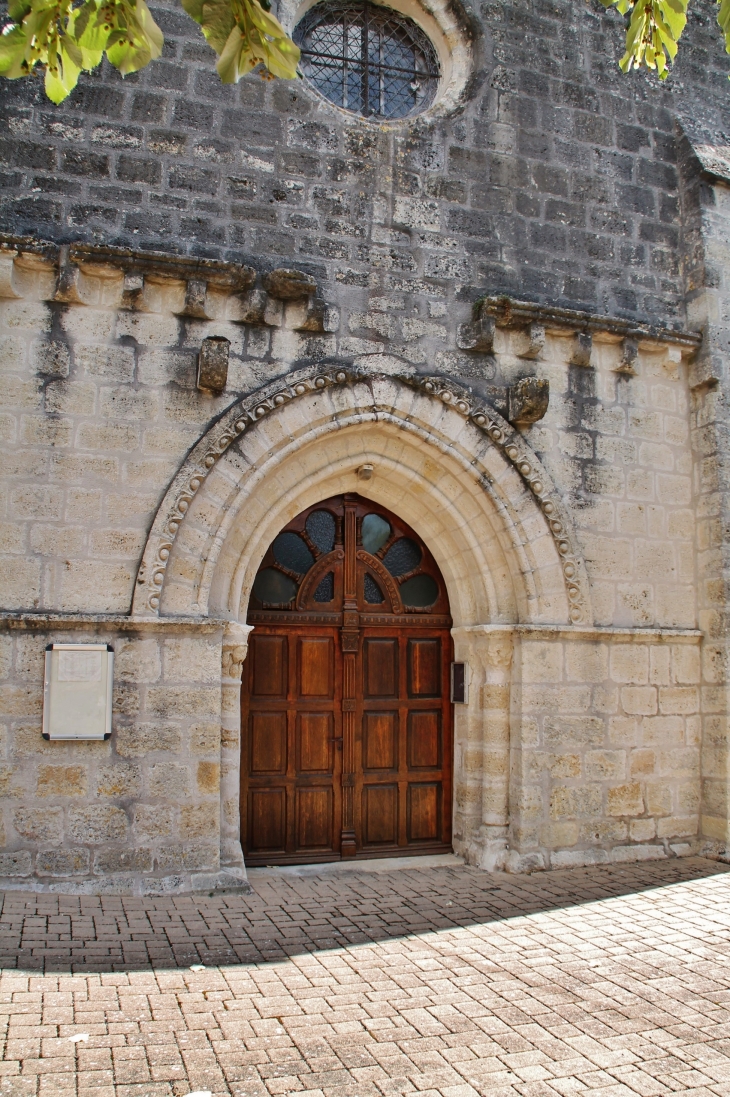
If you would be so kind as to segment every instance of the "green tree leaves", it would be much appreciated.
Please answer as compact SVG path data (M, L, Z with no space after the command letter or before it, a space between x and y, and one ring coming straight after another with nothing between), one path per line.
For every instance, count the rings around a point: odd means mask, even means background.
M74 88L82 71L88 71L99 65L104 55L124 75L141 69L161 54L164 38L144 0L86 0L74 7L74 0L11 0L8 9L9 20L0 33L0 75L14 79L32 74L38 67L45 70L45 92L54 103L60 103ZM299 51L276 19L266 9L268 0L225 0L183 0L183 6L201 27L205 36L219 56L217 68L223 82L231 83L258 66L263 65L262 76L296 78Z
M97 67L105 53L111 63L124 74L138 70L162 53L163 37L144 0L86 0L77 8L72 7L72 0L14 0L9 9L10 21L0 33L0 74L12 79L31 74L39 65L45 69L45 91L54 103L60 103L76 85L80 73Z
M626 36L626 51L618 64L624 72L643 67L655 71L663 81L670 72L669 62L673 62L677 54L679 41L686 25L689 0L600 0L606 8L614 7L623 15L628 17ZM717 21L724 35L726 52L730 53L730 0L717 0L719 6Z
M261 64L269 76L291 79L296 77L300 51L287 35L280 23L256 0L182 0L183 6L190 16L201 25L204 36L219 56L216 67L223 83L235 83L244 75Z

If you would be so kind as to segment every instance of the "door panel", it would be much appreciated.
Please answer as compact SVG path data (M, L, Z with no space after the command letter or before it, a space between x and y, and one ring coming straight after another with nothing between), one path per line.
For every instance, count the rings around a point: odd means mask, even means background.
M434 841L439 833L440 827L439 812L440 788L437 783L431 784L410 784L408 792L407 828L409 841Z
M443 580L426 544L394 514L355 495L338 496L302 511L273 541L264 558L252 592L248 620L254 627L242 678L241 840L248 864L290 863L443 851L451 848L452 716L448 684L452 648L448 600ZM424 591L437 600L423 607Z
M311 698L331 697L332 692L333 650L333 642L330 638L322 637L299 639L299 651L300 697L305 698Z
M298 727L297 743L298 747L298 756L297 769L302 773L330 773L332 768L334 720L332 712L304 712L297 715Z
M428 639L420 638L408 641L408 661L409 683L408 688L410 697L437 697L441 695L441 673L440 642L438 638Z
M250 717L250 769L252 774L286 774L287 738L287 711L273 712L253 712Z
M296 844L297 850L330 851L333 847L333 802L332 789L328 787L315 787L313 788L300 788L297 792L297 837Z
M398 712L368 712L363 715L363 766L365 770L391 770L397 767L397 745Z
M414 769L440 767L442 758L441 743L441 714L439 710L411 711L408 716L408 769Z
M283 636L264 636L252 636L252 651L253 675L252 692L254 696L283 698L287 695L287 638Z
M398 785L386 785L366 786L363 791L363 846L382 845L392 845L397 842L398 832L397 823Z
M398 671L398 648L396 639L365 639L364 644L365 670L364 692L367 698L393 697L397 695Z
M249 798L249 824L250 846L252 852L284 851L286 843L286 791L284 787L252 789Z

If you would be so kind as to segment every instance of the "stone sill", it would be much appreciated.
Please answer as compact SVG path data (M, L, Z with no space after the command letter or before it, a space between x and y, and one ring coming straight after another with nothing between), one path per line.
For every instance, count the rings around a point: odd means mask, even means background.
M699 643L704 635L700 629L654 628L637 628L613 626L591 626L581 625L512 623L504 624L495 624L456 626L451 630L453 635L481 633L487 634L491 633L518 634L527 636L531 639L554 639L560 637L576 639L611 639L617 642L660 642Z
M26 631L77 630L93 628L121 631L191 632L199 635L221 632L232 623L223 619L186 616L152 617L132 616L117 614L68 614L52 612L6 612L0 612L0 631Z

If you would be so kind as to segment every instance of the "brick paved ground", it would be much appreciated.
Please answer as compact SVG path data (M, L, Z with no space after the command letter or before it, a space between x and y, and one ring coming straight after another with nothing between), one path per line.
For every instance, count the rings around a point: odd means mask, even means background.
M544 1097L598 1092L603 1097L691 1092L695 1097L730 1097L730 878L726 867L695 859L517 877L489 875L461 867L279 878L258 874L255 895L166 899L78 898L10 893L5 896L0 924L3 971L0 992L4 1045L0 1097L174 1097L205 1089L215 1096L258 1097L295 1091L314 1097L371 1097L415 1093L428 1097Z

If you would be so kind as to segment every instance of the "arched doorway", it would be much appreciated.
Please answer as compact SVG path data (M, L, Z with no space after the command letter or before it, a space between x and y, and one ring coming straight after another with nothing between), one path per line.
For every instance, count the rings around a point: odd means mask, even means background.
M247 864L302 863L342 858L441 852L451 848L452 712L449 696L449 668L452 649L448 598L442 576L426 545L407 524L385 508L353 494L335 496L302 511L272 542L256 575L247 620L254 627L242 680L241 836Z

